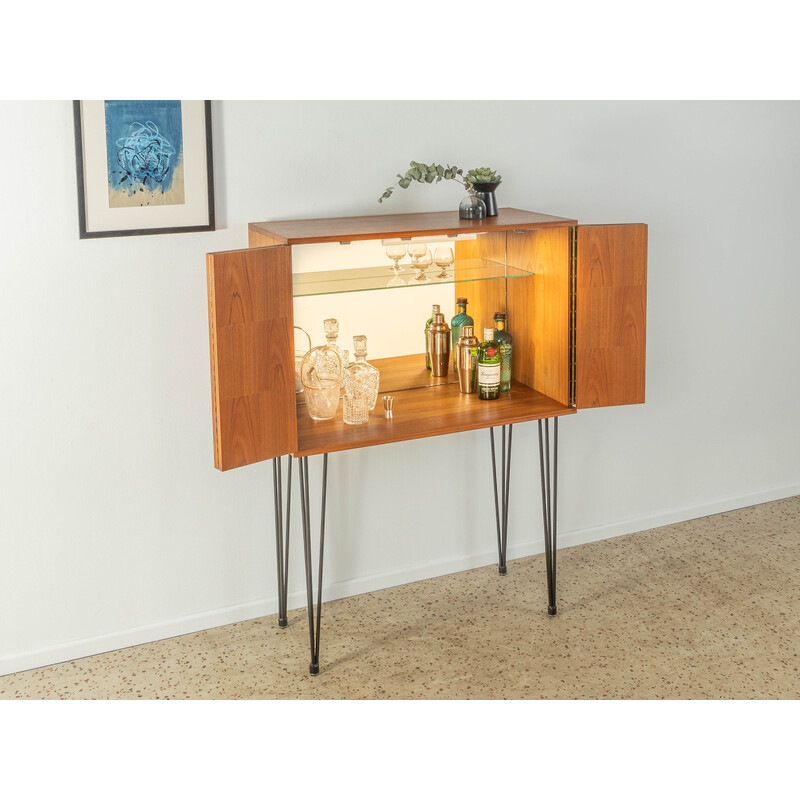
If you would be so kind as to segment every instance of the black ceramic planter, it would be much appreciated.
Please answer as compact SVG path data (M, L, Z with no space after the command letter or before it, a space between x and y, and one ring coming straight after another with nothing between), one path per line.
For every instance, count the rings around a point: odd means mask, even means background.
M486 217L497 216L498 212L497 205L494 193L495 189L499 186L501 181L486 183L476 183L473 185L477 194L484 202L486 206Z

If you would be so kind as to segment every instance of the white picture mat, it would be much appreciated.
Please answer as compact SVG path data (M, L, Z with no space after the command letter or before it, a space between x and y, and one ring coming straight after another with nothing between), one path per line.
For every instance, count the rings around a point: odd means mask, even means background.
M185 203L181 205L109 208L107 153L104 101L81 101L82 143L86 228L87 232L200 226L209 224L208 182L205 101L181 101L184 169Z

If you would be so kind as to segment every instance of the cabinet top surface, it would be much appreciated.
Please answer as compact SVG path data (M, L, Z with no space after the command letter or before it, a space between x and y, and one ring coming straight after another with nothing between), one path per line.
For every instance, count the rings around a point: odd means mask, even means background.
M275 244L295 244L357 240L396 237L400 234L414 236L502 231L524 228L536 228L578 224L576 220L510 208L500 208L497 216L478 220L462 220L456 211L300 220L254 222L249 225L250 230L262 234L274 240Z

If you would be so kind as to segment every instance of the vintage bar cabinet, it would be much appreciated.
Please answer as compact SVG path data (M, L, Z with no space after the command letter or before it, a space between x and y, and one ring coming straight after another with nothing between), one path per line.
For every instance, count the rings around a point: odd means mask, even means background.
M305 564L312 674L318 673L328 454L339 451L483 428L490 430L500 574L505 574L513 424L537 420L549 615L556 615L556 553L558 418L583 409L645 402L645 378L647 225L579 225L576 220L503 207L495 217L464 221L452 212L250 223L247 249L207 254L207 264L215 467L226 470L272 459L273 470L280 627L286 627L288 533L291 510L292 457L298 469ZM489 325L495 311L506 311L513 339L512 388L495 401L482 401L474 394L460 394L456 377L432 378L422 354L422 333L410 351L369 361L380 369L380 393L396 397L394 419L385 418L380 400L366 425L344 425L340 407L335 421L311 421L295 388L294 306L306 297L357 291L365 304L380 303L387 315L397 292L416 291L414 280L389 282L391 275L383 251L387 242L454 241L455 260L452 279L437 282L454 297L468 295L476 332ZM292 266L315 244L370 243L376 255L371 266L296 272ZM308 457L323 455L316 609L313 593L311 515ZM420 301L417 323L428 316L431 307ZM494 428L500 428L500 458L496 457ZM285 486L282 456L288 456Z

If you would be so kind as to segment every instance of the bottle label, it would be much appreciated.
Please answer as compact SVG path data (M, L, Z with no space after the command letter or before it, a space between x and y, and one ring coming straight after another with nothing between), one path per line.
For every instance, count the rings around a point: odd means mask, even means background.
M482 364L478 363L478 382L480 386L492 387L499 386L500 382L500 370L501 366L499 363L495 364Z

